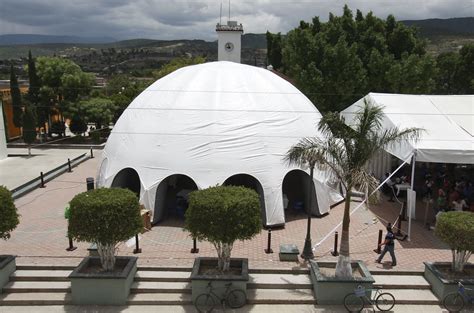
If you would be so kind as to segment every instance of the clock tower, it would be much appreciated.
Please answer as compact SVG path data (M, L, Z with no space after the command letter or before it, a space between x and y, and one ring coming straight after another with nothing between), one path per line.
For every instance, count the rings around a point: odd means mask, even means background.
M235 21L228 21L227 24L222 24L218 23L216 27L216 31L218 34L218 61L229 61L239 63L241 62L241 36L243 32L243 26Z

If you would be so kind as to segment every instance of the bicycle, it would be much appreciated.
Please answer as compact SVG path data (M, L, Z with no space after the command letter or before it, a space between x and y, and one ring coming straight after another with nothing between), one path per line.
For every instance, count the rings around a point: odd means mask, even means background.
M443 300L443 306L450 312L457 312L462 310L466 303L474 304L474 293L471 297L466 291L474 292L474 289L467 288L460 282L458 282L458 289L456 292L452 292L446 295Z
M244 291L240 289L231 289L232 283L228 283L225 285L226 289L223 297L219 297L214 291L214 287L212 286L212 282L209 282L207 288L207 292L199 295L196 299L195 306L198 311L202 313L207 312L211 312L214 308L216 304L216 300L221 303L221 304L225 311L226 304L231 308L240 308L246 304L246 295Z
M388 311L392 309L395 304L395 297L391 293L385 292L380 288L369 289L367 290L362 286L359 285L354 291L354 292L346 295L344 299L344 305L346 309L350 312L361 312L366 304L364 303L369 303L371 305L375 304L377 308L381 311ZM374 289L375 293L371 300L367 295L367 291L373 291Z

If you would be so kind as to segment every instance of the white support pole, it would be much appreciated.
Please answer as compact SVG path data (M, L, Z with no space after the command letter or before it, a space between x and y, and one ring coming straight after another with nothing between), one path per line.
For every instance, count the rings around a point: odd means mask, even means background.
M415 206L416 202L416 196L413 195L414 189L415 172L416 156L416 149L413 153L412 160L411 182L411 192L407 193L407 199L407 203L411 203L410 204L408 208L408 216L409 214L408 223L408 241L411 241L411 229L412 215L412 211ZM409 196L410 198L409 200L408 198Z

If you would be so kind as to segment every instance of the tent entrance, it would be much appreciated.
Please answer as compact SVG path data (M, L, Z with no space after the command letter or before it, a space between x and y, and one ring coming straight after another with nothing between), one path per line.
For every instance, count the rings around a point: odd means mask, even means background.
M282 185L282 196L285 215L285 219L287 222L288 218L302 215L307 216L307 211L309 207L309 192L310 176L305 172L301 170L292 170L285 175ZM315 209L317 209L317 201L315 189L312 188L313 195L312 196L312 202L313 214Z
M115 176L111 185L112 188L115 187L128 189L132 191L139 197L141 188L140 179L138 174L134 169L130 168L126 168L118 172L116 176Z
M223 185L228 186L240 186L252 189L258 193L260 200L260 208L262 216L262 221L265 226L266 224L266 216L264 192L263 188L260 182L254 177L250 175L246 174L237 174L228 178L224 181Z
M190 192L198 189L196 183L188 176L180 174L176 174L168 177L161 181L157 189L155 198L154 217L153 223L156 223L169 218L178 219L176 220L184 221L184 215L188 205L188 197Z

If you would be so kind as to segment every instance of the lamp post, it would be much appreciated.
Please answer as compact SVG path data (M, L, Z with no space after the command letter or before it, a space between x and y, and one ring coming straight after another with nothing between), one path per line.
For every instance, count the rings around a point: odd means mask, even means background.
M313 259L315 257L312 251L311 232L310 234L311 228L311 219L312 201L312 197L314 189L313 186L313 176L314 168L315 164L312 162L310 162L310 173L309 194L309 203L307 209L307 230L305 242L303 252L302 251L301 257L305 260Z

